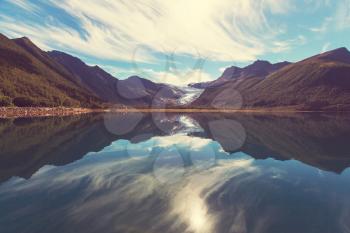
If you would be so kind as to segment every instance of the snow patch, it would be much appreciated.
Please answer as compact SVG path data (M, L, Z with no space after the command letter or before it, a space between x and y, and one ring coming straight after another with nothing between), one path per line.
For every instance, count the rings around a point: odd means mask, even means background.
M196 99L202 94L204 90L203 89L199 89L190 87L181 87L181 89L184 93L178 100L178 104L183 105L188 104L192 102Z

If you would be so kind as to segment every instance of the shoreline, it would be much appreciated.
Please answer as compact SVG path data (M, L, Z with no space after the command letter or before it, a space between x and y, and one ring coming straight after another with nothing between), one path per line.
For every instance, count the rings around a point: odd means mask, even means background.
M36 117L57 116L61 116L78 115L96 112L104 112L104 109L97 109L79 108L57 107L0 107L0 118L15 118Z
M0 107L0 118L10 118L33 117L58 116L81 115L81 114L96 113L131 113L135 112L154 113L160 112L171 113L272 113L270 114L277 113L285 114L296 113L349 113L349 111L313 111L289 109L277 108L255 109L195 109L197 108L191 109L171 108L165 109L137 108L127 108L119 109L115 108L103 109L76 108L58 107L51 108L43 107Z
M331 112L329 111L308 111L304 110L282 109L231 109L195 109L197 108L191 109L175 109L177 108L171 109L138 109L134 108L136 109L113 109L112 110L107 112L159 112L180 113L196 113L194 112L203 113L270 113L268 112L275 113L279 113L277 112L284 113L303 113L322 112Z

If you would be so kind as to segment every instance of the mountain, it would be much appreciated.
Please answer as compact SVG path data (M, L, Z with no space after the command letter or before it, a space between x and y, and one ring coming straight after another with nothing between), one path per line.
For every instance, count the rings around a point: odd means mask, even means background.
M70 73L62 66L58 63L53 60L49 55L34 44L30 39L26 37L21 37L23 38L18 38L11 40L13 41L19 46L21 47L41 62L47 66L51 69L70 81L74 81L75 80L71 80L71 73Z
M46 53L33 44L28 38L23 38L11 40L0 33L0 106L7 106L12 105L21 106L60 106L91 107L100 107L104 104L98 97L93 95L86 89L69 80L69 72L45 54Z
M21 107L28 106L52 107L56 106L79 107L107 107L125 105L131 107L150 107L153 105L164 107L167 105L176 105L178 101L185 93L183 90L169 85L156 83L151 81L137 76L133 76L123 80L119 80L108 73L98 66L90 66L86 64L78 58L68 54L58 51L45 52L38 47L29 39L25 37L12 40L0 34L0 106L17 106Z
M155 83L149 80L136 76L132 76L124 80L120 80L114 77L99 67L97 66L89 66L82 61L80 59L65 53L57 51L52 51L47 53L48 55L67 69L72 75L72 81L80 83L91 92L106 102L113 103L120 103L128 106L137 107L150 107L155 100L155 98L160 98L165 102L175 102L183 93L177 88L164 84Z
M80 59L65 53L58 51L51 51L46 53L47 55L64 67L72 74L70 77L72 81L79 83L91 92L103 100L107 102L118 102L119 98L117 94L116 88L116 84L118 80L104 70L97 66L88 66L82 61Z
M189 85L192 87L201 89L197 93L169 85L158 83L136 76L132 76L124 80L117 79L98 66L89 66L78 58L62 52L57 51L45 52L25 37L12 40L0 34L0 106L34 106L51 107L58 106L100 108L123 106L142 108L152 107L156 108L177 107L204 108L259 109L281 108L291 110L318 110L327 111L350 110L350 53L345 47L320 54L295 63L284 62L273 64L267 61L259 60L243 68L233 66L226 69L222 75L215 81Z
M118 91L124 98L131 99L136 99L134 100L141 99L146 103L150 103L149 107L162 108L170 105L173 106L177 105L178 100L186 93L182 90L174 86L169 85L160 83L155 83L149 80L141 78L137 76L132 76L127 79L118 81Z
M192 87L203 89L205 88L219 86L233 80L237 80L249 78L263 78L276 71L292 63L287 62L283 62L272 64L270 62L262 60L257 60L252 64L242 68L234 66L227 68L219 78L213 81L201 83L190 84L191 88Z
M208 107L217 107L230 108L233 106L237 108L287 108L293 110L321 110L325 111L350 110L350 52L345 48L341 48L311 57L296 63L285 66L270 74L264 78L255 77L243 80L231 80L219 86L207 88L198 99L193 102L191 106Z

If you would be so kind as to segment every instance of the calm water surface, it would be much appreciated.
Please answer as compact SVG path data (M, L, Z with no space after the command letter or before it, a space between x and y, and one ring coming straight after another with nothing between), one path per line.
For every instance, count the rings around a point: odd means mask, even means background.
M26 119L0 120L0 233L11 233L72 232L77 233L151 232L236 233L327 233L350 232L350 152L350 116L309 114L287 115L194 114L149 114L133 113Z

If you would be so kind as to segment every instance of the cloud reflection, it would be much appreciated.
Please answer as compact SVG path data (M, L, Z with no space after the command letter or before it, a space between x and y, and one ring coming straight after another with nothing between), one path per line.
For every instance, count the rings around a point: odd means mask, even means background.
M252 160L246 161L232 161L228 165L213 167L201 171L184 168L180 152L174 147L168 147L155 158L151 156L140 157L136 159L132 157L119 159L115 156L117 151L113 152L110 147L106 153L92 153L81 160L64 167L44 167L28 181L20 179L15 179L3 185L0 192L0 204L6 203L16 197L13 191L20 193L22 197L28 197L33 195L40 198L33 200L34 202L42 200L42 205L16 206L17 211L7 213L5 219L0 220L0 224L11 219L20 217L32 219L33 224L28 225L29 233L38 230L39 225L34 225L34 223L50 221L59 217L65 222L74 225L85 225L90 227L82 229L86 232L96 232L97 230L105 232L112 232L112 229L122 229L126 232L134 232L124 228L126 224L139 232L147 222L151 221L153 225L150 232L159 232L165 225L170 228L170 232L212 232L215 226L215 216L211 215L204 193L209 193L213 192L228 179L236 171L249 168ZM59 205L55 211L39 220L29 214L34 211L42 211L51 205L52 198L59 200ZM196 165L200 166L201 161L197 160ZM57 228L53 233L63 229Z
M60 167L44 166L28 180L14 178L0 185L0 224L1 232L70 232L73 228L80 232L156 232L185 232L194 233L205 232L269 233L274 231L291 233L298 232L345 232L349 229L350 203L348 199L350 192L349 178L350 170L346 170L340 175L325 171L321 175L318 169L294 160L282 161L271 159L254 159L242 151L247 151L260 152L257 141L253 128L270 135L268 125L279 123L265 118L261 120L242 121L248 136L241 152L230 153L226 152L230 144L237 148L245 139L244 134L233 120L212 117L212 120L200 121L203 131L194 131L192 122L184 118L172 130L174 134L162 137L150 130L140 130L136 133L117 140L97 153L90 153L81 159ZM271 141L275 147L280 144L276 138L293 146L291 139L312 145L319 144L275 132ZM289 129L301 129L296 124L292 124ZM190 127L190 131L185 131L184 122ZM215 134L215 130L207 130L211 127L221 131ZM261 150L267 154L274 150ZM142 127L148 125L143 121ZM250 149L249 144L255 145ZM208 126L202 122L208 122Z

